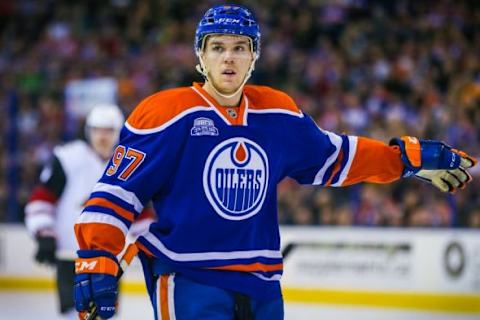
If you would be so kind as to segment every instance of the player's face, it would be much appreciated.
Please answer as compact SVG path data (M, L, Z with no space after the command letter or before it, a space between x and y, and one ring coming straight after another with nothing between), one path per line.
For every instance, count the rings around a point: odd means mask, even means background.
M118 136L116 130L109 128L96 128L94 127L89 129L89 140L92 147L95 151L104 160L108 159L112 156L113 148L117 141Z
M208 71L209 79L220 93L225 94L230 94L235 92L242 84L254 58L253 54L251 50L250 39L245 36L213 35L207 37L202 56L203 61Z

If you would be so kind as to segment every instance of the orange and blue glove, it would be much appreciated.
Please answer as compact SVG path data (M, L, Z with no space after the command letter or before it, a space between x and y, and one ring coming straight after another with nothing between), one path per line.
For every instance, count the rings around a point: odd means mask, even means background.
M96 307L99 315L102 319L108 319L114 316L116 309L118 294L118 284L117 275L119 271L119 265L115 256L107 251L99 250L77 250L78 258L75 262L75 277L74 286L75 306L77 311L81 313L90 310L93 303Z
M405 168L402 175L404 177L414 176L433 185L441 191L454 193L457 189L462 189L473 179L467 170L476 165L478 161L464 152L452 148L443 142L431 140L420 140L414 137L406 136L402 136L404 137L391 139L390 145L398 146Z

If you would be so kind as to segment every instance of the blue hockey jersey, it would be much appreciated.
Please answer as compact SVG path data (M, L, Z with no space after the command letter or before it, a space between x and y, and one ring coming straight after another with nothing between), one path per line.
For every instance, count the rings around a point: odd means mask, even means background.
M398 179L403 169L398 150L383 143L365 138L336 134L320 129L309 116L304 114L287 94L267 87L246 85L240 106L232 108L222 107L197 83L192 86L161 91L142 101L129 117L121 133L120 142L103 176L95 187L88 202L75 227L78 242L82 249L103 249L118 255L123 246L125 235L132 222L148 201L152 200L159 220L151 226L149 231L138 239L139 248L168 270L179 272L200 282L237 291L258 298L274 298L281 295L279 281L283 270L277 214L276 186L287 175L300 183L328 186L343 186L364 181L384 183Z

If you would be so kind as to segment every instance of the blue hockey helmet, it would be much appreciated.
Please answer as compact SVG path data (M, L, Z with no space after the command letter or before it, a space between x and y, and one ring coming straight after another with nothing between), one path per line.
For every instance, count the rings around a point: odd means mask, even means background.
M260 38L261 36L259 27L251 11L243 6L237 5L218 5L209 9L203 16L198 25L196 30L194 47L197 54L203 49L203 43L206 36L213 34L226 34L247 36L252 40L252 49L258 58L260 54Z

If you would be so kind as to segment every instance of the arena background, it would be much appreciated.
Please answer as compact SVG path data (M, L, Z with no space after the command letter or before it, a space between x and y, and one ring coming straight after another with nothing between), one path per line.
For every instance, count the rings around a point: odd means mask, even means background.
M194 69L193 35L199 17L215 1L135 1L131 0L87 1L63 1L3 0L0 4L0 148L0 308L0 319L22 318L26 302L39 312L26 314L23 319L54 319L55 304L51 271L33 264L34 243L23 227L24 206L43 166L48 161L54 145L82 136L82 125L89 106L98 101L116 101L127 116L141 99L156 91L202 80ZM291 0L287 1L237 1L252 8L260 22L262 34L262 53L250 82L273 86L291 94L303 110L312 116L322 128L331 131L372 137L387 142L392 137L406 134L444 141L475 156L480 157L480 1ZM412 178L381 186L365 184L342 189L302 187L288 179L279 186L279 211L286 255L284 284L288 318L317 319L318 315L331 319L355 318L360 319L474 319L480 316L480 168L473 170L474 180L467 189L452 195L443 194ZM134 265L124 287L123 319L136 319L140 309L150 311L138 293L142 291L138 270Z

